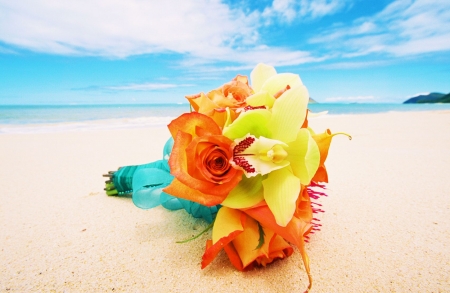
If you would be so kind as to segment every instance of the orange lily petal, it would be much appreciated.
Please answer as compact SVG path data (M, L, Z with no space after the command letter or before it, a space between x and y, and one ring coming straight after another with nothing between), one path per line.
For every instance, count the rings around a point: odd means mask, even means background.
M279 235L275 235L272 239L270 243L269 256L269 258L273 259L278 258L284 258L289 256L292 255L293 251L294 251L292 247L280 236Z
M284 258L293 254L293 249L284 239L267 228L263 228L264 232L264 243L261 248L255 249L258 245L260 236L258 223L242 211L225 207L222 207L219 211L213 229L213 240L207 241L206 248L202 263L202 268L206 267L217 255L223 247L231 262L238 270L242 271L252 268L254 264L259 264L264 266L279 258Z
M310 198L306 186L302 186L302 189L299 197L297 201L297 207L294 216L302 220L307 223L311 222L313 217Z
M264 227L274 231L274 232L293 244L297 246L301 254L305 269L308 275L309 283L311 288L312 280L310 273L309 260L304 245L304 240L303 236L311 229L312 225L294 216L290 222L288 223L286 227L282 227L277 224L273 215L267 205L258 205L258 207L244 210L245 213L259 222Z
M312 181L317 182L323 182L328 183L328 176L326 168L324 164L321 164L312 179Z
M310 111L309 111L307 108L306 113L305 119L302 126L300 127L303 128L308 128L308 115Z
M243 231L244 227L245 219L245 214L240 210L224 207L219 210L214 223L212 234L212 240L214 245L221 239L226 237L235 231Z
M245 214L238 210L222 207L219 211L216 218L213 229L213 239L211 242L207 242L207 246L204 254L202 258L202 269L206 267L217 255L220 251L240 234L243 232L246 218Z
M244 271L244 267L242 263L241 259L238 253L233 244L234 243L229 243L229 244L224 246L224 250L226 253L231 262L236 269L240 271Z
M327 157L332 138L335 135L332 135L330 130L328 128L324 133L320 134L316 134L312 135L313 138L316 142L319 148L320 156L320 160L319 167L312 179L312 181L317 182L328 182L328 177L326 169L324 164Z
M268 257L269 251L269 242L273 235L273 231L268 230L264 230L265 235L264 239L264 243L261 248L257 249L258 243L260 237L258 224L255 220L250 217L248 217L245 224L244 231L233 240L233 244L241 259L243 264L244 269L259 257L264 256Z

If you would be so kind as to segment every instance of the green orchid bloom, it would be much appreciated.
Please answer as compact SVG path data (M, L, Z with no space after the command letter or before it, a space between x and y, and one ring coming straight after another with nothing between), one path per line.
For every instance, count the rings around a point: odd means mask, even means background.
M319 148L307 128L301 128L306 117L309 93L297 74L277 74L266 65L258 65L252 73L252 85L255 90L256 99L249 98L255 107L259 106L256 101L272 101L266 109L255 109L244 112L232 123L223 129L223 134L234 141L232 165L244 171L245 177L223 202L224 206L241 209L249 208L265 200L276 220L277 224L284 227L289 223L296 209L296 202L301 190L301 185L308 185L319 167L320 161L320 155ZM275 98L280 93L279 97Z

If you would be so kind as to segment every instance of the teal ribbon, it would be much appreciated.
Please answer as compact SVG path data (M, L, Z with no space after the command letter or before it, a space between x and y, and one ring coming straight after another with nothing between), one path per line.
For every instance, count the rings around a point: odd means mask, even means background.
M147 164L127 166L121 168L113 174L111 179L115 187L119 194L124 194L131 193L133 202L136 206L142 209L151 209L161 204L165 208L171 210L176 210L184 208L188 213L197 218L204 218L207 222L211 223L214 219L221 205L209 207L187 200L175 197L164 192L163 189L169 185L173 181L174 177L170 173L170 168L168 164L168 160L173 146L173 139L171 138L165 144L163 152L163 159L153 162Z

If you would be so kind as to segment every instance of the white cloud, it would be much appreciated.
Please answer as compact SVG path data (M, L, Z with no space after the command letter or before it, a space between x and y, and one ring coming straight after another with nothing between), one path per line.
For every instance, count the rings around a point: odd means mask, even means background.
M180 0L162 1L118 0L114 1L102 0L82 0L78 1L62 0L57 1L33 0L14 1L0 0L0 41L10 45L29 50L53 54L90 56L102 56L116 58L121 58L133 55L157 53L179 53L185 58L185 62L197 63L207 63L213 61L230 61L242 64L255 64L259 62L266 62L275 65L293 65L316 60L307 52L279 47L269 47L262 44L258 31L260 16L259 12L249 12L245 13L241 10L231 8L219 0Z
M281 19L288 23L293 21L298 18L307 19L312 19L334 14L340 11L349 4L349 0L303 0L299 1L291 0L274 0L271 6L265 8L262 14L263 16L268 18L272 17L276 17Z
M0 39L7 43L33 50L61 54L83 54L113 56L120 57L137 54L169 51L181 53L216 55L226 46L231 46L240 39L256 38L253 28L253 20L251 15L245 15L240 11L234 11L218 1L140 1L136 0L122 1L93 0L89 1L6 1L0 1Z
M308 15L310 14L313 18L317 17L321 17L325 15L333 14L341 10L345 6L347 1L337 0L301 0L301 15Z
M376 97L372 96L352 96L348 97L334 97L326 98L325 101L330 102L365 102L376 101L377 99Z
M391 62L386 60L378 60L374 61L366 61L344 62L339 62L327 64L323 64L315 66L315 68L328 69L352 69L367 68L371 68L379 66L384 66L390 64L391 64Z
M415 97L422 95L426 95L425 96L430 94L430 92L421 92L417 93L413 95L407 96L406 99L412 98Z
M8 48L2 47L0 44L0 54L15 54L17 53L13 50Z
M191 84L175 84L155 83L145 83L141 84L132 84L120 86L112 86L106 87L104 88L110 90L125 91L144 91L161 90L180 87L194 86Z
M387 53L396 56L404 56L450 50L450 0L396 0L379 13L371 17L357 19L351 26L341 26L331 30L318 37L313 38L309 41L314 44L333 44L334 48L340 51L343 57L352 57L366 55L373 53Z

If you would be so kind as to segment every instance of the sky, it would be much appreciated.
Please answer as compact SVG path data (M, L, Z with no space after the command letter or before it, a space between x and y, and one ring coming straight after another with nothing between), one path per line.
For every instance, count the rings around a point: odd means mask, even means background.
M292 72L300 75L312 98L321 103L400 103L417 94L433 92L450 93L450 0L266 0L252 1L230 0L77 0L0 0L0 105L15 104L111 104L186 103L185 96L210 91L229 81L238 74L249 76L255 65L261 63L272 65L280 72Z

